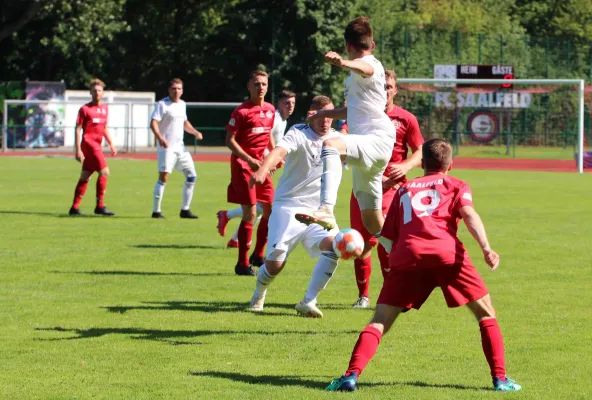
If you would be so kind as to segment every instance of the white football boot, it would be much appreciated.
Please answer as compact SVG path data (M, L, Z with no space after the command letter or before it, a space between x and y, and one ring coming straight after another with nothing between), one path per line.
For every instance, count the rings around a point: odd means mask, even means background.
M321 206L318 210L308 213L299 213L294 216L298 221L307 225L317 224L324 228L325 230L329 231L335 228L336 224L336 220L333 212L330 206Z
M295 307L298 313L305 317L316 318L323 318L323 314L320 309L316 305L316 301L312 301L306 304L304 301L300 301Z
M267 290L266 290L262 292L264 293L258 293L256 290L253 295L248 309L252 312L263 312L265 299Z

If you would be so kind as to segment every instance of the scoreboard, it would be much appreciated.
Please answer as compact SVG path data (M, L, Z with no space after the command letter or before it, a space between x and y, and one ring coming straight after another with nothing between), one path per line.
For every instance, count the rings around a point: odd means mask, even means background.
M476 65L466 64L464 65L457 65L456 68L457 69L456 74L457 79L514 79L514 65ZM510 83L506 84L502 84L501 87L510 89L514 86ZM459 87L468 87L475 86L477 85L465 84L458 84Z

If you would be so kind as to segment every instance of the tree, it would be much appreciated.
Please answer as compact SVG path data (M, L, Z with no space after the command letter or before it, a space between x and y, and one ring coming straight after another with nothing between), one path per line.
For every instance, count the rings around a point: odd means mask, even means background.
M19 30L32 20L41 8L42 6L41 0L30 0L28 1L15 1L3 3L0 16L0 22L2 26L0 30L0 42Z

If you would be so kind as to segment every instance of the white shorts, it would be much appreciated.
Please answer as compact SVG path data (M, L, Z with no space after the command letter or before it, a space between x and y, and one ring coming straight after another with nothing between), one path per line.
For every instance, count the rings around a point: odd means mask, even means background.
M179 149L163 149L159 148L157 151L158 171L161 172L171 173L175 169L179 171L184 172L186 176L196 176L195 167L191 154L183 147Z
M293 207L282 206L274 202L268 225L268 242L267 246L266 259L270 261L285 261L291 252L301 243L312 259L321 256L320 244L325 238L335 236L340 231L336 226L332 231L327 231L319 225L313 224L308 226L300 222L295 219L295 213L310 212L309 208Z
M346 146L346 161L352 168L353 193L358 201L361 210L373 209L382 210L382 176L392 155L394 140L387 136L369 135L347 135L342 138Z

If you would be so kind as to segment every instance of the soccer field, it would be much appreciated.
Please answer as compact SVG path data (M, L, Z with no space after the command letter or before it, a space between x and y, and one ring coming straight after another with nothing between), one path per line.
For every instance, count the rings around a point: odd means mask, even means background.
M216 233L216 210L228 207L225 201L229 172L227 163L197 163L198 178L192 209L201 219L184 221L178 217L183 176L174 172L167 186L162 210L167 220L151 220L152 190L157 177L155 161L112 160L106 203L116 217L67 217L80 167L72 158L0 158L0 215L1 223L0 266L0 399L284 399L329 398L468 399L506 397L532 399L583 399L592 396L590 373L592 362L592 257L590 249L592 242L592 174L454 170L454 175L471 183L475 204L486 225L492 247L502 255L500 270L490 273L463 225L460 232L491 292L505 340L508 374L524 387L522 392L507 394L492 392L488 366L482 353L478 325L466 309L447 309L441 293L436 290L421 310L402 315L392 331L384 337L377 354L360 379L360 391L351 394L325 393L324 386L344 371L357 336L372 315L370 310L351 310L351 304L358 298L352 263L343 261L318 302L326 318L317 320L298 317L293 306L303 297L314 262L299 248L284 271L269 289L264 315L254 315L245 311L254 288L255 278L235 276L236 251L224 248L227 240ZM350 174L345 172L337 210L339 225L347 227ZM375 256L370 299L375 302L382 280ZM94 178L80 209L90 214L94 207ZM238 222L229 223L230 235Z

